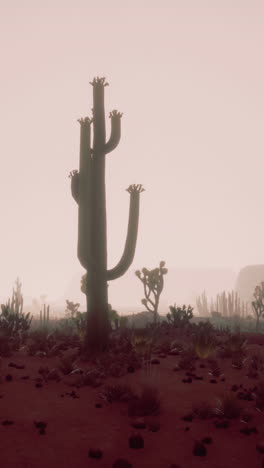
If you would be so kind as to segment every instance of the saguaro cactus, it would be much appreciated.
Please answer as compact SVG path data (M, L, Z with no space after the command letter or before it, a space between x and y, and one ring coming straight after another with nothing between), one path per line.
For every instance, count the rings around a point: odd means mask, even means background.
M86 345L88 349L102 350L107 347L110 328L108 313L107 281L115 279L123 275L132 263L135 251L138 228L140 193L144 190L141 185L130 185L127 190L130 195L130 207L127 236L123 254L118 264L112 269L107 270L107 243L106 220L105 171L105 155L115 149L119 142L121 134L121 120L122 114L115 110L110 113L111 125L110 139L106 142L104 99L104 88L108 85L103 78L97 77L90 83L93 87L93 119L86 117L79 120L80 126L80 158L79 171L75 170L70 173L72 195L79 207L78 218L78 246L77 250L79 261L86 271L86 285L85 292L87 300L87 322ZM93 128L93 145L91 148L91 124Z

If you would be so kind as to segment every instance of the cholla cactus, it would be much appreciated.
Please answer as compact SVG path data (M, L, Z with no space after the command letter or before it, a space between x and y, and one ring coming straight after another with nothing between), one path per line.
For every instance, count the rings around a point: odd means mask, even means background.
M154 317L154 323L157 324L158 313L158 309L160 296L164 286L164 280L163 276L168 272L167 268L164 268L165 262L161 260L159 267L151 270L144 268L140 271L138 270L134 273L141 281L143 283L144 289L145 298L141 301L148 311L153 313Z

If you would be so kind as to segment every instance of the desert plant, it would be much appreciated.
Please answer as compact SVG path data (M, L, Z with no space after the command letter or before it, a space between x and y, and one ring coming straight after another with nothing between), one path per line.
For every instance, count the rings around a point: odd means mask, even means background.
M134 395L134 393L130 385L119 383L121 384L107 385L99 394L100 398L104 400L109 403L111 403L115 401L129 401Z
M166 262L161 261L158 268L150 270L146 268L142 268L142 271L138 270L134 273L140 280L143 284L145 298L142 299L142 304L146 307L147 311L153 313L154 323L157 324L158 314L158 309L160 297L162 291L164 286L164 280L163 276L169 271L164 267Z
M239 417L242 409L237 399L235 394L232 392L228 392L228 391L223 393L220 397L216 399L216 404L214 408L214 413L217 415L225 417L229 419L234 419Z
M156 415L160 413L161 407L161 401L158 389L156 386L149 385L145 385L142 389L139 397L131 399L128 406L128 412L129 416L143 417L151 415Z
M178 327L182 328L182 327L186 326L193 317L193 308L189 304L187 309L186 304L181 307L177 307L175 303L174 306L169 306L170 312L166 316L169 323L171 323L174 327Z
M197 329L197 330L193 337L192 342L193 347L196 354L200 359L206 359L216 352L217 344L216 338L214 334L210 332L208 333L205 327L203 328Z
M69 312L70 316L71 317L75 317L77 312L78 312L79 306L80 308L80 303L75 303L71 301L67 300L66 299L66 304L67 306L65 311L67 315Z
M211 419L214 415L213 407L212 406L209 402L205 401L201 401L192 405L192 411L195 416L200 419L206 420L207 419Z
M196 300L196 305L200 316L205 317L207 317L209 314L209 308L207 296L205 291L203 291L202 295L197 297Z
M87 318L86 345L87 349L97 351L106 349L108 346L110 330L108 315L108 301L107 282L120 277L126 272L133 260L136 245L138 226L140 193L144 190L141 185L130 185L127 190L130 195L130 206L129 219L126 243L121 259L115 267L109 270L107 268L106 191L105 184L105 155L115 149L119 142L121 131L121 114L115 110L110 113L111 123L111 134L109 139L106 143L104 99L104 89L108 84L104 78L95 77L91 83L93 87L93 119L86 117L79 120L81 129L80 144L80 158L79 171L75 170L70 173L72 195L78 206L78 257L81 264L86 271L84 286L87 302ZM93 127L93 148L91 148L91 123Z
M48 304L47 308L45 302L43 306L43 312L41 308L40 313L40 325L44 327L47 327L49 323L49 317L50 307Z
M246 352L247 348L247 339L239 332L237 333L232 333L228 334L228 336L225 342L223 343L222 348L221 355L224 357L233 357L239 355L244 356Z
M140 330L133 331L130 338L130 341L136 353L140 356L143 361L150 359L153 345L153 338L148 334L146 330L142 329L138 329Z
M65 375L67 375L74 371L76 367L76 355L65 355L67 356L63 356L59 359L58 366L59 370Z
M251 303L255 313L256 317L256 331L260 330L259 329L259 321L261 317L264 317L264 282L261 282L260 285L256 286L253 295L254 299Z

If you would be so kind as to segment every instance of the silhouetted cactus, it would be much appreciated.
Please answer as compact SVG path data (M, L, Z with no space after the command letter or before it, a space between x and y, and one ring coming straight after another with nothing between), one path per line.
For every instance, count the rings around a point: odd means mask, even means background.
M72 195L79 207L78 218L78 257L81 264L87 272L85 292L87 299L87 325L86 348L97 350L107 348L110 328L108 313L107 281L115 279L123 275L132 263L134 256L138 231L139 203L140 193L144 190L141 185L130 185L127 190L130 195L130 207L127 237L123 254L118 264L113 269L107 270L107 240L106 217L105 172L105 155L115 149L119 142L121 133L121 120L122 114L115 110L110 113L111 125L111 134L109 139L106 143L104 100L104 89L107 84L104 78L97 77L90 83L93 87L93 119L86 117L79 120L81 128L80 143L80 158L79 171L75 170L70 173ZM91 125L93 125L93 147L91 147Z
M261 282L260 285L256 286L253 296L255 300L251 303L253 308L256 315L256 331L260 330L259 329L259 319L263 316L264 318L264 282Z
M44 304L44 308L43 312L41 308L40 313L40 322L41 326L47 326L49 323L49 314L50 308L49 304L46 308L46 304Z
M161 261L159 267L151 270L146 269L148 268L143 268L141 272L138 270L134 273L141 281L143 283L144 289L145 298L141 301L148 311L153 313L154 317L154 323L157 324L158 313L158 309L160 296L164 286L164 280L163 276L169 271L164 267L166 262Z

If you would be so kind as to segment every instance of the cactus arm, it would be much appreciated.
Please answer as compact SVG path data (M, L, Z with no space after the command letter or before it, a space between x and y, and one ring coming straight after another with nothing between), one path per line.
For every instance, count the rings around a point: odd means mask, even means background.
M114 150L117 146L120 140L121 136L121 118L123 114L118 112L117 110L113 110L110 114L111 122L111 132L110 137L107 143L105 144L104 149L104 153L106 154Z
M140 193L144 190L141 185L130 185L127 190L130 195L130 202L129 217L127 235L124 251L122 256L118 264L113 268L107 271L106 277L108 281L113 280L123 275L127 270L131 264L133 260L135 252L137 237L138 230L139 210L139 203Z
M93 146L93 151L94 155L98 155L102 152L105 145L106 134L105 127L105 121L104 98L104 87L109 85L106 82L104 77L102 78L96 77L90 83L93 87L93 101L94 105L93 110L93 127L94 131Z
M79 172L76 170L70 171L69 178L71 178L71 192L73 197L77 204L79 203Z

